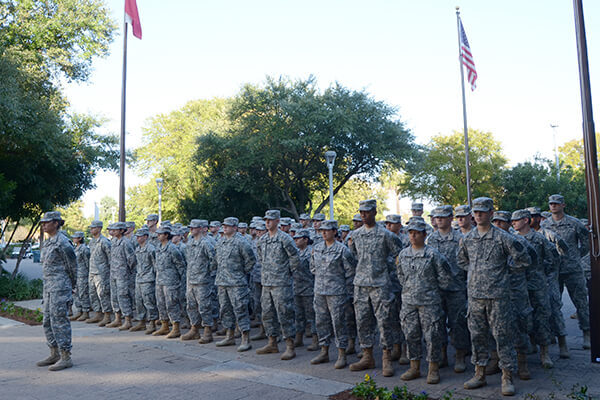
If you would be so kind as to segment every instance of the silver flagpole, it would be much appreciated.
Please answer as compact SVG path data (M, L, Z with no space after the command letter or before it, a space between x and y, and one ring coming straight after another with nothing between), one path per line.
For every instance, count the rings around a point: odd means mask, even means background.
M122 82L121 114L120 152L120 170L119 199L119 221L124 223L126 218L125 205L125 160L126 156L125 149L125 128L126 106L126 82L127 60L127 22L125 22L124 27L123 61Z
M460 13L458 5L456 8L458 40L459 60L460 71L461 75L462 97L464 129L465 154L466 176L467 198L468 205L471 207L472 205L471 193L470 178L470 167L469 154L468 133L467 118L466 105L465 90L464 79L464 73L462 61L461 39L460 20Z

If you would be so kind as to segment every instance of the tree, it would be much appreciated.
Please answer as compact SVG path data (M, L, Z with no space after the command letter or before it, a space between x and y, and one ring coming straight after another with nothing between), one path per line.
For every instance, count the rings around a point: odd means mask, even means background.
M118 208L118 205L116 200L109 196L105 196L100 200L99 213L99 219L104 222L104 226L106 226L111 222L115 222Z
M576 170L583 170L585 166L584 150L583 139L576 139L567 142L558 148L559 154L559 162L561 167L570 167ZM596 139L597 153L600 153L600 134L596 133Z
M91 221L87 218L84 217L82 209L83 209L83 201L77 200L69 205L68 207L63 208L59 208L62 218L65 220L64 229L67 233L72 234L76 231L86 231Z
M422 149L420 161L415 168L410 169L404 176L399 185L400 191L406 195L418 198L427 198L439 203L454 205L466 204L467 199L465 157L464 148L464 137L463 133L455 131L450 135L438 135L433 137L428 145ZM502 152L501 144L494 138L492 133L469 129L470 163L472 197L487 196L498 200L502 193L502 188L499 182L503 170L506 166L507 160Z

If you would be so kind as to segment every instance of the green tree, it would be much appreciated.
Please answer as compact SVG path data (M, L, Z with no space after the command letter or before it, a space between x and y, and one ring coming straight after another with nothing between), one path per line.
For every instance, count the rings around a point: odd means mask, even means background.
M438 135L433 137L427 146L422 149L420 161L415 168L411 168L403 177L399 184L400 192L416 198L427 198L433 201L445 204L456 205L465 204L467 199L465 158L464 147L464 136L462 132L455 131L449 135ZM472 197L487 196L498 200L502 194L502 188L500 184L500 178L508 160L503 154L501 144L494 137L492 133L469 129L470 164Z
M109 222L115 222L118 215L118 204L116 200L109 196L105 196L100 200L99 211L99 218L104 224L105 229Z
M583 139L575 139L564 143L564 144L558 148L559 154L559 162L561 167L570 167L575 170L583 170L585 166L584 150ZM597 153L600 153L600 134L596 133L595 137L596 141Z
M90 223L90 219L84 217L82 209L84 205L82 200L78 200L63 208L59 208L63 219L65 220L64 229L68 234L72 234L76 231L86 231Z

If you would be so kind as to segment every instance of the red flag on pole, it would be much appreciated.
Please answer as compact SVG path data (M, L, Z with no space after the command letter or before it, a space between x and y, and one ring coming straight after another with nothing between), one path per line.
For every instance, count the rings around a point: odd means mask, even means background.
M139 39L142 39L142 32L140 20L136 3L136 0L125 0L125 21L131 23L132 27L133 35Z

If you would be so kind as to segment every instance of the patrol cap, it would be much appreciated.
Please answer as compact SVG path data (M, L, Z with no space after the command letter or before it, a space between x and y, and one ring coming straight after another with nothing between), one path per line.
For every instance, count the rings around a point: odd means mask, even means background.
M262 221L258 222L255 222L255 227L254 229L261 231L262 231L266 230L266 226L264 222Z
M454 213L455 217L465 217L471 214L471 209L469 205L459 205L461 206L457 206L454 210Z
M279 210L270 210L266 211L264 219L267 219L272 220L281 219L281 214Z
M493 201L491 198L487 197L479 197L473 200L473 206L472 211L488 212L493 210Z
M84 232L80 231L76 231L76 233L75 231L71 237L74 238L84 238Z
M326 218L324 214L322 213L315 213L313 216L312 220L320 221L324 221Z
M182 234L186 234L190 232L190 231L189 227L183 226L181 229Z
M111 224L108 227L109 230L123 230L127 229L126 226L125 222L115 222Z
M498 220L508 222L510 222L511 218L511 213L507 211L497 211L493 213L492 221Z
M292 231L297 231L303 228L301 223L292 223L290 229Z
M43 217L40 220L40 222L61 221L63 221L63 220L59 211L50 211L45 213L44 213Z
M287 217L282 217L280 220L280 225L288 226L291 225L291 218Z
M176 229L178 229L182 228L182 224L178 222L174 224L173 223L173 227Z
M168 226L172 226L171 221L169 220L165 220L161 222L161 225Z
M248 224L244 222L239 222L238 225L238 227L243 229L244 228L248 228Z
M219 227L221 226L221 222L219 221L211 221L210 223L210 227Z
M137 237L148 235L149 235L149 230L146 228L141 228L137 230L134 235Z
M300 213L299 219L302 220L311 220L310 216L308 214L304 213L302 213L301 215Z
M423 221L416 219L409 222L406 229L409 231L413 230L414 231L426 231L426 223Z
M249 228L251 229L255 229L256 225L256 222L252 222L249 224Z
M193 219L192 219L188 227L191 228L197 228L208 227L208 222L207 220Z
M305 238L310 238L310 232L306 229L299 229L293 237L294 239Z
M423 203L417 202L413 202L411 206L411 210L419 211L423 211Z
M355 222L362 222L362 220L360 216L360 214L355 214L353 217L352 221Z
M564 202L564 196L563 196L559 194L554 194L550 196L548 202L551 203L563 204Z
M323 220L319 228L319 230L337 230L338 228L338 224L337 220Z
M218 231L218 233L223 234L224 232L223 227L221 226Z
M90 224L89 228L102 228L103 226L103 222L99 220L93 220Z
M531 218L531 213L526 209L521 209L513 212L511 217L511 221L514 221L519 220L525 218Z
M385 222L388 223L394 223L392 224L400 223L402 222L401 217L400 215L396 214L390 214L386 216Z
M544 218L548 219L552 217L552 213L551 213L548 211L544 211L543 213L542 211L540 215Z
M541 211L539 207L529 207L525 209L532 215L530 216L539 216L541 215Z
M426 223L423 217L421 216L411 216L409 219L408 223L410 224L412 222L419 221L425 223Z
M127 229L131 228L135 228L136 225L135 222L131 221L127 221L125 222L126 226Z
M363 200L359 202L359 211L369 211L376 210L377 206L377 203L375 199L369 199L367 200Z
M432 210L431 217L452 217L453 213L453 211L452 206L448 205L437 206L433 211Z
M239 219L235 217L228 217L224 219L223 224L224 225L230 226L237 227L239 222Z
M158 214L148 214L147 218L146 216L146 221L158 221L159 219L159 218Z
M251 222L263 221L263 218L259 216L253 216Z
M344 232L349 232L350 230L350 229L349 225L340 225L339 227L339 231Z
M172 226L168 225L161 224L161 225L156 231L157 234L162 234L164 233L171 234L171 227Z

